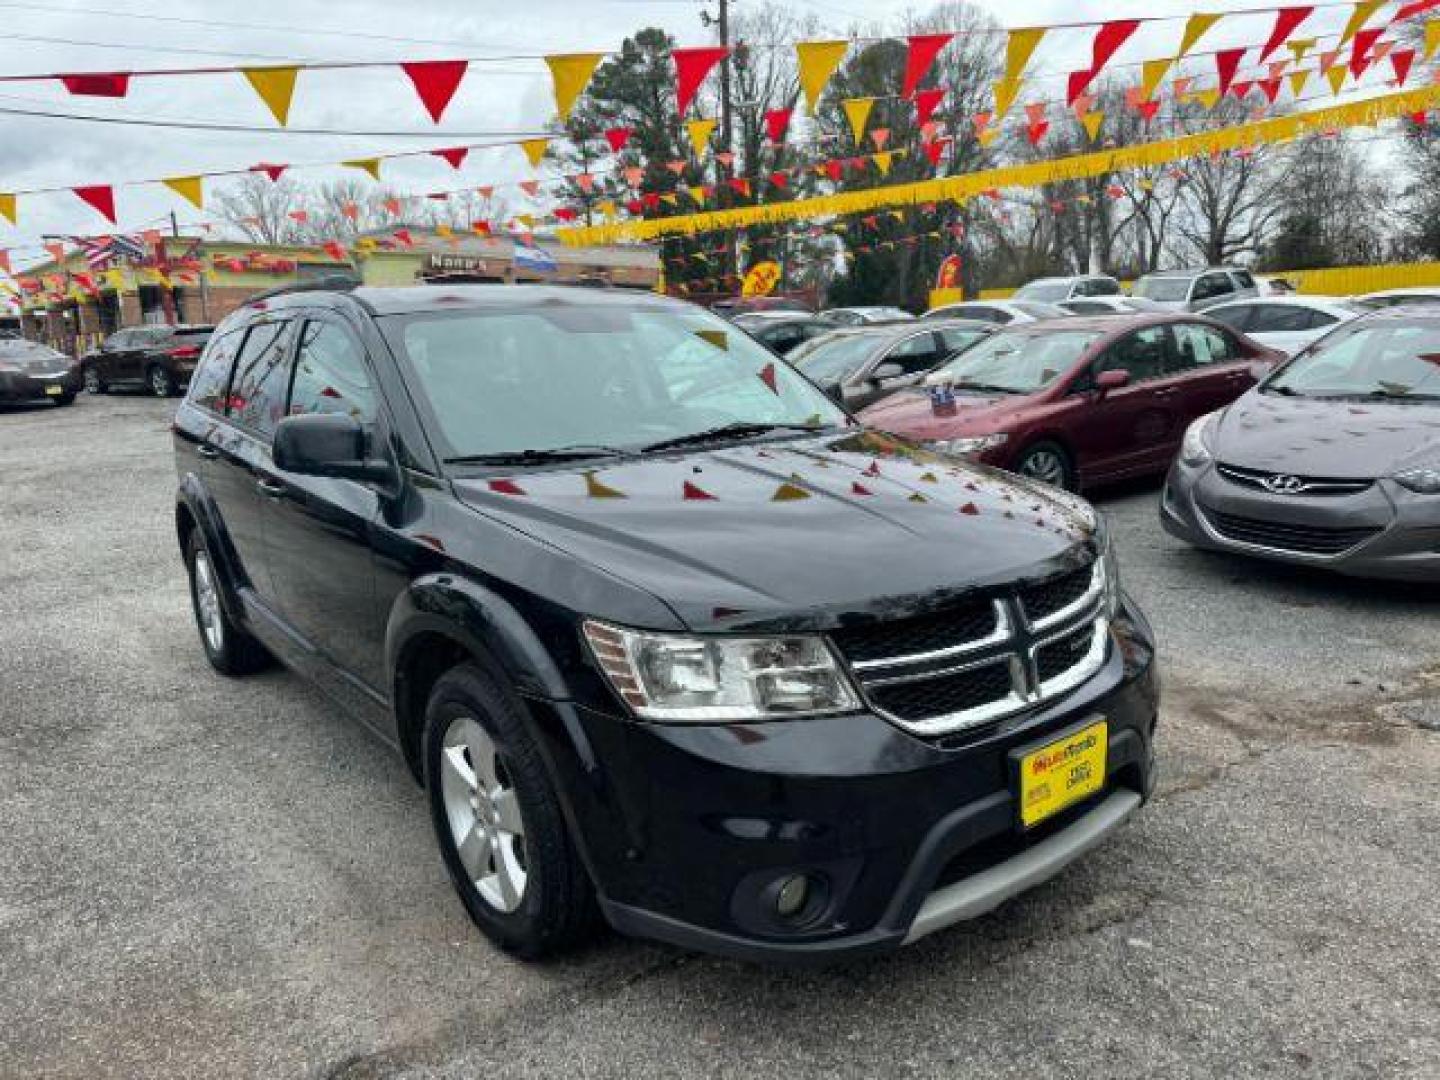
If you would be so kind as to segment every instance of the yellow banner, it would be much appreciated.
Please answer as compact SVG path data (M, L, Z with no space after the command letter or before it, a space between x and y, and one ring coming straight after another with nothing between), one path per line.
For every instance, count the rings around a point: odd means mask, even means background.
M968 200L990 189L1039 186L1161 164L1259 144L1289 141L1313 131L1368 125L1440 106L1440 85L1174 138L953 176L796 200L686 215L557 230L558 239L570 246L592 246L857 213L935 202Z

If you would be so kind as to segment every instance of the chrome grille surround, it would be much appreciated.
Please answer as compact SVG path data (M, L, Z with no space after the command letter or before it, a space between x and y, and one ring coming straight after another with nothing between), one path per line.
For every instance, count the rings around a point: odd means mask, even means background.
M1298 476L1271 471L1250 469L1218 462L1216 469L1219 475L1232 484L1251 490L1294 496L1339 496L1362 493L1374 485L1374 479L1345 479ZM1297 483L1292 488L1279 492L1266 483L1276 479L1292 480Z
M1089 567L1090 581L1083 593L1072 603L1032 621L1021 598L1027 587L1015 587L992 599L994 626L988 634L938 650L846 663L868 706L891 722L916 735L932 737L973 730L1071 692L1101 668L1106 660L1109 631L1105 610L1107 588L1105 562L1101 557ZM969 707L928 715L900 715L877 701L886 688L913 686L1001 665L1008 671L1008 693ZM1089 629L1088 647L1075 663L1042 681L1036 656L1043 650Z

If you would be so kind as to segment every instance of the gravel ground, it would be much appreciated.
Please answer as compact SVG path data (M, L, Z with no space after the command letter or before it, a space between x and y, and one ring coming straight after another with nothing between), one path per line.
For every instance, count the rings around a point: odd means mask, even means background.
M1440 1075L1440 865L1433 833L1440 760L1440 593L1347 582L1190 551L1159 532L1153 485L1101 498L1118 534L1127 583L1149 612L1162 641L1166 689L1160 794L1125 831L1080 866L989 916L879 961L816 974L763 970L607 936L580 956L536 967L494 953L466 920L433 849L421 797L398 761L301 682L285 672L229 683L208 670L195 637L171 524L172 472L166 403L118 396L0 413L0 970L0 1076L378 1077L566 1076L1433 1077Z

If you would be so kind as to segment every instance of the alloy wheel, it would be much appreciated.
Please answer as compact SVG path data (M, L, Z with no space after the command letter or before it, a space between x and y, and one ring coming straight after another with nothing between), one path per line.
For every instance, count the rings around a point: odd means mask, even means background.
M515 790L492 738L474 717L460 716L451 721L445 733L441 758L441 792L448 824L460 863L482 899L491 907L503 913L515 912L523 900L528 879L524 824Z
M1066 467L1064 462L1056 452L1040 448L1027 456L1020 469L1021 474L1057 487L1065 487L1066 475Z
M156 367L151 369L150 379L151 390L156 397L164 398L170 396L170 384L169 377L162 368Z
M213 570L207 553L202 549L195 552L193 567L196 611L206 643L212 653L220 654L224 645L224 629L221 607Z
M92 367L86 367L84 374L84 384L86 392L90 394L99 394L101 391L101 382L97 371Z

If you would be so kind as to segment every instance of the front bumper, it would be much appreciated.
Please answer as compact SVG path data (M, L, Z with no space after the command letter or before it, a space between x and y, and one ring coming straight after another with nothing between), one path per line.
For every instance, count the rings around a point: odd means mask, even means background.
M37 373L21 372L0 372L0 400L23 401L70 395L78 392L80 384L77 371L72 368L56 372Z
M1106 664L1091 679L1067 696L967 737L921 739L870 713L788 722L690 727L647 725L572 706L561 724L580 726L596 767L561 779L572 800L571 817L599 891L602 910L617 930L701 951L766 962L822 962L891 950L950 924L978 916L1059 871L1118 828L1150 793L1154 774L1152 739L1159 706L1153 639L1142 617L1128 602L1113 623ZM1042 744L1098 716L1110 723L1106 778L1102 791L1027 833L1019 827L1011 751ZM801 924L784 925L772 908L777 883L794 874L809 874L821 898Z
M1210 462L1196 467L1177 460L1169 472L1160 503L1161 524L1169 533L1198 547L1325 569L1353 576L1424 582L1440 582L1440 496L1416 494L1385 478L1360 493L1336 496L1279 495L1242 487L1224 479ZM1296 549L1340 534L1337 530L1354 530L1355 543L1333 553ZM1267 533L1237 532L1226 521L1265 522Z

